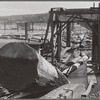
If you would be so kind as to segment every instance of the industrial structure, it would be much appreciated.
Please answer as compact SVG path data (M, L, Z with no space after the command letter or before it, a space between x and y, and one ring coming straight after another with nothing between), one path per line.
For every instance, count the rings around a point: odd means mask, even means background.
M57 49L57 62L60 62L61 59L60 55L61 57L61 36L64 30L67 30L66 35L66 46L69 47L70 47L71 39L70 40L71 34L71 24L76 22L81 23L81 22L86 24L86 26L90 28L92 31L92 62L95 64L99 64L100 66L100 60L99 62L100 56L100 27L99 29L100 25L100 5L99 3L99 7L94 7L83 9L72 9L56 8L52 8L50 12L49 10L49 17L48 24L45 37L44 41L44 45L47 38L49 29L51 26L51 35L50 46L49 50L52 46L51 52L52 50L52 64L54 64L55 53L54 50ZM54 40L56 37L56 42L54 42Z
M45 36L39 34L41 38L41 39L37 38L38 42L35 41L35 36L32 32L33 38L28 36L30 29L33 33L34 29L34 26L35 22L15 22L16 26L15 31L19 31L21 27L24 31L24 39L22 38L17 38L13 37L8 40L13 39L19 40L17 42L14 40L16 42L11 43L11 42L0 48L0 65L1 63L0 70L1 68L0 76L0 80L2 87L5 90L1 90L4 92L3 96L1 95L2 98L36 98L44 99L53 98L58 98L62 99L71 98L81 98L85 96L89 98L89 95L91 91L92 87L92 86L97 85L97 81L95 75L95 71L99 69L100 72L100 60L99 62L100 56L100 3L98 7L94 7L82 9L74 9L56 8L52 8L49 12L49 16L46 31L44 35ZM92 48L87 48L91 51L92 56L88 56L88 55L83 53L83 49L82 44L84 37L81 39L78 35L77 42L72 40L72 31L75 23L77 23L84 26L92 32ZM62 53L64 57L64 51L65 53L65 60L63 63L62 58ZM80 54L75 54L72 52L76 51L74 50L79 51ZM75 47L71 45L74 43L79 44L79 45ZM4 23L4 30L6 30L6 23ZM90 60L90 66L87 65ZM83 32L83 34L87 34L85 33ZM13 83L16 82L16 84ZM41 23L43 22L38 22Z

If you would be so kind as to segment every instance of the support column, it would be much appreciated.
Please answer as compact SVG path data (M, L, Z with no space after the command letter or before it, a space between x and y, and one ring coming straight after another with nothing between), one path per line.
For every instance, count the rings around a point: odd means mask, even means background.
M71 29L73 32L74 28L74 22L72 22L71 25Z
M98 42L99 48L98 46L99 55L98 53L99 57L98 61L99 65L99 70L100 68L100 13L97 15L99 15L98 18L98 39L99 37ZM97 10L100 10L100 2L99 5L99 9Z
M99 33L95 31L98 30L97 26L94 22L94 24L92 28L92 62L94 63L98 63L99 56L98 52L99 54L98 49L98 34L96 33Z
M57 62L60 62L61 60L61 23L58 23L57 27L58 26L57 30L59 27L59 30L57 34L57 52L56 56Z
M29 39L28 38L28 26L26 21L25 23L25 40Z
M53 37L54 33L55 25L53 19L53 14L51 12L50 18L51 16L50 20L51 18L51 51L52 55L51 60L53 61L51 61L54 66L54 35Z
M67 34L66 41L66 46L69 47L70 47L70 43L71 31L71 23L69 21L67 24L67 31L66 36Z

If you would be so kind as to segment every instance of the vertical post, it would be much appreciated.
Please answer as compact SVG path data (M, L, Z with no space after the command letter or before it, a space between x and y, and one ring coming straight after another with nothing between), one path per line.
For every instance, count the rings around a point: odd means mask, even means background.
M94 63L94 51L95 53L94 49L95 51L94 46L94 37L93 26L92 28L92 63Z
M97 32L94 31L97 30L97 29L95 22L92 28L92 62L94 63L98 63L98 48L97 41L98 43L97 39L98 35L97 37Z
M58 26L57 30L59 27L59 30L57 34L57 55L56 59L57 57L57 62L60 62L61 60L61 23L58 23L57 27Z
M25 22L25 40L29 39L28 38L28 31L27 22Z
M67 34L66 41L66 46L69 47L70 47L70 39L71 35L70 37L71 33L71 23L69 21L67 24L67 31L66 36Z
M17 22L17 31L19 31L19 24Z
M34 29L33 25L34 27L34 23L32 21L32 33Z
M4 32L6 29L6 23L4 23Z
M50 25L51 17L50 13L49 12L49 17L47 25L47 27L44 39L44 45L45 43L47 38Z
M54 29L55 27L53 19L53 13L51 13L50 18L51 16L50 20L51 18L51 51L52 55L51 60L53 61L51 61L54 66L54 35L53 37L54 33Z
M95 3L93 3L93 8L95 8Z
M99 70L100 68L100 60L99 62L100 58L100 14L99 12L98 21L98 33L99 37L98 35L98 40L99 44L98 42L99 48L98 46L99 55L98 53L99 57L98 61L99 65ZM100 2L99 5L99 9L97 10L100 10Z
M71 29L73 32L74 28L74 22L72 22L71 25Z

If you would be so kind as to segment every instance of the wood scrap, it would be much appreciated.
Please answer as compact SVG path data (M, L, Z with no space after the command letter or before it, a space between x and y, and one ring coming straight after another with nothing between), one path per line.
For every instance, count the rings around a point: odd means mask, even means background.
M97 80L95 74L91 74L89 75L88 76L88 82L90 82L92 80L94 83L95 86L97 84Z
M83 84L81 84L75 83L77 84L69 83L71 84L66 84L59 87L53 90L47 94L43 96L40 98L38 99L62 99L71 98L75 99L76 98L81 98L81 96L86 90Z
M62 57L66 52L67 50L71 49L71 47L66 47L61 53Z
M97 84L97 80L93 70L91 68L87 68L87 73L91 71L90 75L89 73L88 76L88 81L89 83L92 79L94 81L94 85Z
M86 65L83 63L81 66L69 75L68 78L71 83L80 83L84 85L86 89L88 87L88 83L87 72Z
M93 84L94 86L94 82L95 81L91 80L87 89L82 95L82 97L87 97L91 91Z

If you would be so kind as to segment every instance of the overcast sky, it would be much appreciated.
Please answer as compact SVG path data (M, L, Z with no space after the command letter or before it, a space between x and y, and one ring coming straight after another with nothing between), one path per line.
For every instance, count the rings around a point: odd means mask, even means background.
M50 8L55 7L63 7L68 9L71 8L88 8L93 6L93 3L95 3L96 8L98 6L98 2L89 2L90 1L86 2L77 2L61 1L60 2L58 1L53 2L55 1L48 1L50 2L44 1L40 1L42 2L38 1L37 2L35 1L7 1L9 2L5 1L6 2L0 1L0 16L4 16L15 15L30 14L44 13L49 12Z

